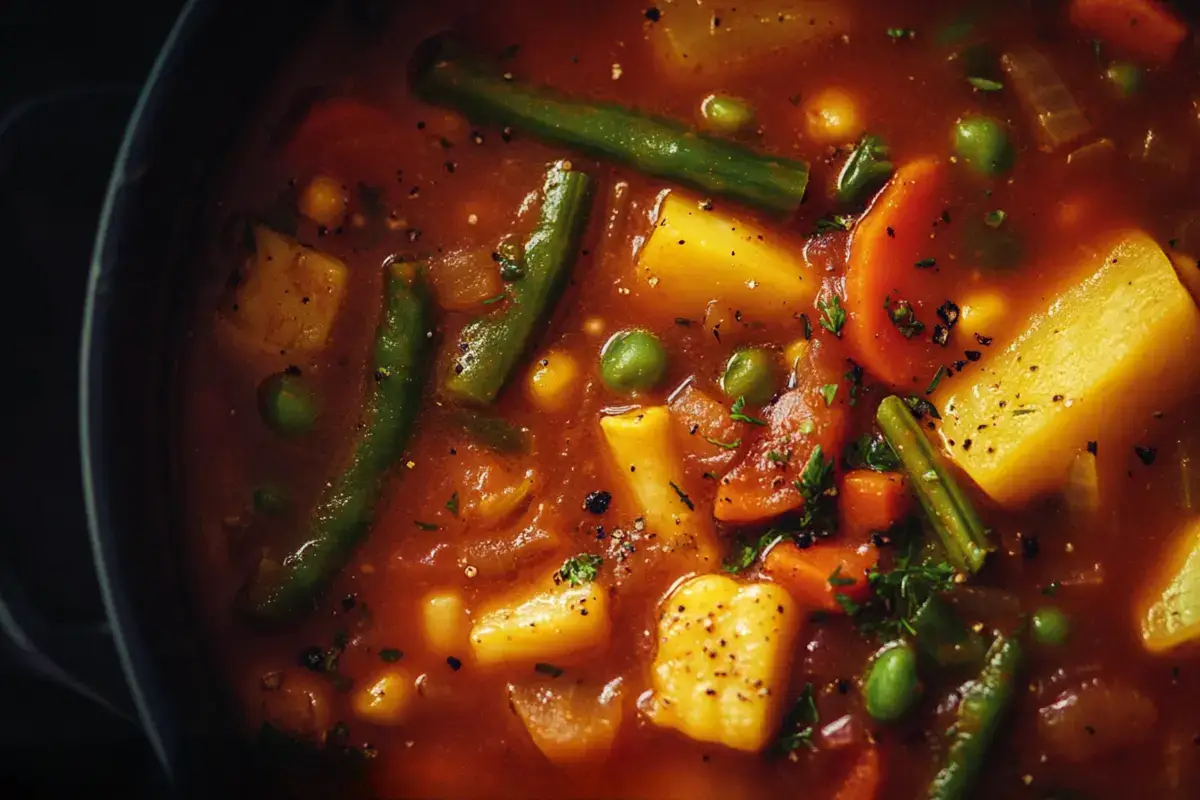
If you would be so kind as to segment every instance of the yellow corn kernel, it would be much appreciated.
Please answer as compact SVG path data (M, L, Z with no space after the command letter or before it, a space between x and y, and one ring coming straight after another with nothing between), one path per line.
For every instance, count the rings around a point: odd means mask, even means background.
M468 626L468 618L462 595L453 591L443 590L430 593L422 600L422 622L426 644L431 653L440 656L448 656L462 653L467 642Z
M317 175L305 187L298 200L298 208L303 215L319 225L334 226L341 220L346 211L348 200L345 189L340 181L325 175Z
M359 719L372 724L384 726L395 726L401 724L406 720L416 693L414 683L411 677L405 670L398 668L390 668L382 671L356 689L353 694L352 701L353 711Z
M1003 296L994 292L983 292L976 295L968 296L960 309L961 318L959 323L960 329L972 334L977 333L986 336L993 336L1003 325L1003 321L1008 312L1008 304Z
M570 354L560 351L550 350L538 359L529 374L526 387L528 397L535 407L546 413L559 413L571 407L575 398L580 375L580 367L577 360Z
M810 97L805 104L805 120L807 133L811 139L820 144L844 144L857 139L863 132L864 128L856 101L844 89L837 87L829 87Z
M785 366L794 377L798 378L804 367L807 363L810 346L810 341L805 339L799 339L786 346L784 353Z

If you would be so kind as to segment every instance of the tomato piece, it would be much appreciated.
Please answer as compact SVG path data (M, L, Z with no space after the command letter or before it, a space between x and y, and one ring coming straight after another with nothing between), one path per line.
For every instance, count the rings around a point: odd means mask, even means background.
M925 158L903 165L858 224L852 235L845 287L848 317L844 337L856 362L878 379L900 390L927 386L944 357L944 348L933 341L940 321L936 311L947 298L943 270L949 267L951 242L942 216L948 204L949 174L946 163L933 158Z

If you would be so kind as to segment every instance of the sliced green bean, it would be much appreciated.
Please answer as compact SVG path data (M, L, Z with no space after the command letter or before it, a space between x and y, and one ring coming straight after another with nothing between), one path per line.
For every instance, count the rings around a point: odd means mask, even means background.
M865 201L869 193L883 185L895 171L895 167L890 158L890 147L881 137L867 134L852 152L836 181L835 192L837 199L846 203L856 203Z

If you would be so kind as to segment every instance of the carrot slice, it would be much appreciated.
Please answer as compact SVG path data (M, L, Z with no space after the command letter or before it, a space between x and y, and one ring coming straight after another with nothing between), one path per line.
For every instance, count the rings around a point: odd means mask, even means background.
M835 800L874 800L878 793L882 780L882 766L880 757L877 747L871 746L865 749L853 765L849 774L835 795Z
M885 531L905 517L910 507L910 498L903 474L894 472L878 472L864 469L849 471L844 475L839 496L839 531L854 541L864 540L874 531Z
M946 352L933 340L939 320L937 310L947 297L942 269L948 265L952 242L944 234L943 214L948 205L949 172L945 163L931 157L903 165L854 230L846 276L846 308L850 316L843 333L854 359L873 376L899 389L923 388L929 382Z
M781 543L770 549L763 561L763 570L771 579L785 588L797 603L805 607L834 612L844 611L836 596L841 593L855 602L863 602L870 596L870 589L866 576L867 571L876 565L878 558L877 550L871 544L849 545L833 541L822 541L804 550L790 542Z
M1162 3L1154 0L1073 0L1070 10L1071 22L1084 31L1134 56L1156 64L1165 64L1171 61L1179 46L1187 35L1187 26Z

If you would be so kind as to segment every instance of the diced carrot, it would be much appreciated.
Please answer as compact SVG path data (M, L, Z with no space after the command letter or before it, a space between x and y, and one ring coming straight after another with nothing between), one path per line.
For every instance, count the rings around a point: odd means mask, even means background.
M733 457L743 438L739 429L740 424L732 420L725 405L707 393L693 385L689 384L673 396L669 404L672 419L676 424L682 448L685 452L704 459L716 459L725 463Z
M946 164L935 158L925 158L903 165L858 224L852 237L845 285L848 319L843 334L854 358L868 373L898 389L910 389L927 385L946 354L932 339L939 321L937 310L946 299L952 242L941 217L950 204L949 175Z
M863 602L869 597L870 589L866 576L867 571L876 565L878 558L877 549L869 544L849 545L833 541L823 541L803 550L792 542L781 543L770 549L763 561L763 571L774 581L785 587L799 605L834 612L844 611L836 595L841 594L856 602Z
M853 765L849 774L835 795L835 800L874 800L878 793L882 780L882 767L881 760L878 750L875 746L869 746L862 753Z
M822 448L822 459L836 463L845 443L850 419L843 399L836 400L832 406L827 405L818 386L804 386L785 393L766 414L767 428L753 444L742 461L721 480L713 512L717 519L726 522L746 523L764 520L802 507L805 501L795 483L818 446Z
M885 531L898 522L909 512L910 498L903 474L895 472L877 472L867 469L848 471L843 477L839 498L839 531L854 541L864 541L872 531Z
M1073 0L1070 9L1071 22L1087 33L1132 55L1155 64L1165 64L1171 61L1180 44L1187 35L1187 26L1161 2L1154 0Z

